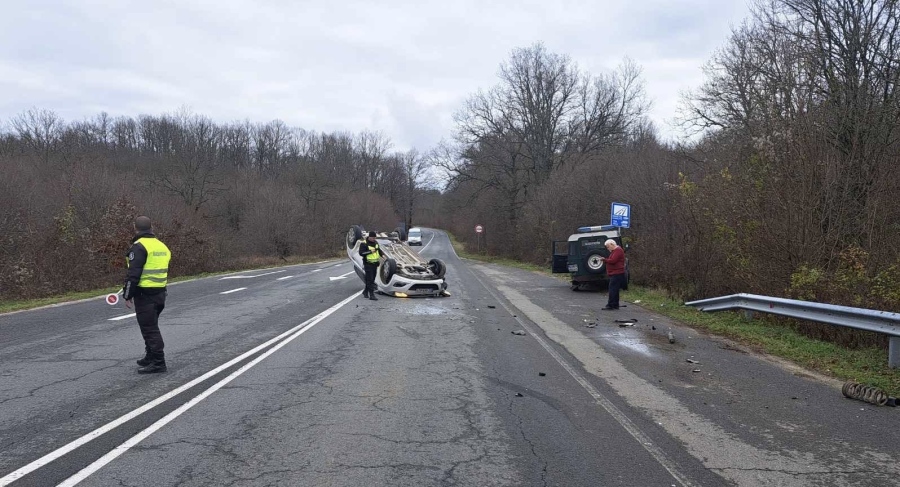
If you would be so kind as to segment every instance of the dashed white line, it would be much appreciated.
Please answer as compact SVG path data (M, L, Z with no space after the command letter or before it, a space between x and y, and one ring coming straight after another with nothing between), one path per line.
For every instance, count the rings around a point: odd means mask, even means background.
M310 272L314 272L313 273L322 271L324 269L316 269Z
M228 294L236 292L247 289L246 287L240 287L242 288L238 288L227 291L221 292L218 294Z
M220 278L219 280L236 279L244 279L260 277L264 276L279 273L287 271L285 270L276 271L270 272L254 275L242 275L228 276Z
M290 276L286 276L275 279L277 280L285 280L294 277L293 275L288 275Z
M123 424L216 375L234 365L258 352L299 331L303 331L320 321L353 299L358 298L359 294L355 292L352 296L314 317L279 335L175 389L97 429L10 473L0 479L0 487L6 486L18 479L44 466Z
M136 313L132 313L130 314L116 317L108 319L110 321L117 321L122 320L136 316Z
M347 275L348 276L354 273L356 271L351 271L349 272L344 274L340 276L333 277L329 277L330 280L332 281L341 279L345 279Z

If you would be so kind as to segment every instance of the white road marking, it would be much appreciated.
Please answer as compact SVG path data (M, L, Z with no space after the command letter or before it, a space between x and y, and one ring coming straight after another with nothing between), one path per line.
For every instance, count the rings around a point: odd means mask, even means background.
M334 277L329 277L330 281L340 280L341 279L345 279L347 275L348 276L355 273L355 271L351 271L349 272L344 274L340 276Z
M228 276L220 278L219 280L236 279L244 279L260 277L277 273L286 272L286 270L280 270L278 271L269 272L255 275L242 275Z
M594 387L585 377L548 343L542 333L537 333L517 315L522 314L529 315L528 310L521 309L521 305L516 307L517 312L510 308L479 276L472 272L473 276L493 298L497 302L519 323L522 328L544 348L595 401L602 408L609 414L666 470L684 487L693 487L697 486L689 477L682 472L677 463L670 459L660 447L654 444L646 434L620 409ZM511 288L506 292L498 286L498 291L508 298Z
M324 269L316 269L310 272L314 272L313 273L322 271Z
M0 487L4 487L18 479L46 465L125 423L135 418L185 391L201 383L284 338L310 325L314 320L324 318L324 313L331 313L360 295L354 291L354 294L331 308L227 362L179 387L97 429L10 473L0 479Z
M293 275L288 275L290 276L286 276L275 279L277 280L283 280L288 279L294 277Z
M110 321L117 321L122 320L136 316L136 313L132 313L130 314L116 317L108 319Z
M166 425L216 391L246 372L266 358L298 337L354 299L360 296L355 291L354 294L291 330L293 334L268 350L255 359L242 366L231 374L167 415L115 448L105 455L63 482L57 487L71 487L76 485L149 436Z
M423 247L421 248L419 252L423 252L434 239L435 237L435 232L433 231L431 231L432 236L428 243Z
M219 293L222 294L228 294L236 292L247 289L246 287L240 287L242 288L238 288L223 292Z

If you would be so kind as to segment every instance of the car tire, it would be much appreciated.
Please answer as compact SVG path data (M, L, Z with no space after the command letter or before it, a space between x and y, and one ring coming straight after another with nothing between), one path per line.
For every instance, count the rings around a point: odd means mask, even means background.
M385 285L389 284L391 279L397 270L397 266L396 261L392 258L387 258L381 263L380 272L382 281Z
M407 232L402 228L398 227L393 231L397 232L400 241L407 241L407 236L408 238Z
M355 246L356 242L362 239L363 232L361 227L357 225L353 225L348 232L347 237L347 246L352 249Z
M604 272L604 268L605 262L599 258L607 256L602 251L598 250L592 250L586 254L583 260L583 266L586 271L591 274L600 274Z
M435 258L430 260L428 264L432 271L438 279L443 278L446 272L446 265L439 259Z

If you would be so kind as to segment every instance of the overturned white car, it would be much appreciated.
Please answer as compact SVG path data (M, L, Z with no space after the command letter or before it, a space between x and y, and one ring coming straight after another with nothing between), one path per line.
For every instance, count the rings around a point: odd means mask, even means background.
M431 259L427 262L406 244L403 229L397 229L389 234L377 232L377 239L382 255L375 281L379 292L383 294L399 297L424 296L449 296L445 279L446 265L439 259ZM367 234L360 226L354 225L349 230L346 240L347 254L353 264L357 275L365 282L365 272L363 266L363 258L359 252L359 247L364 240L363 236Z

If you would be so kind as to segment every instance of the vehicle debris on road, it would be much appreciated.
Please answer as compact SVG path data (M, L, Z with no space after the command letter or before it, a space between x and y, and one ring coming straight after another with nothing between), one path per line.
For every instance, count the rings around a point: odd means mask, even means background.
M897 407L897 398L891 397L884 391L878 387L865 385L852 381L848 381L842 387L842 393L845 397L858 400L879 406L884 406Z
M521 330L516 330L511 332L512 334L517 335L523 336L526 335L526 332Z

